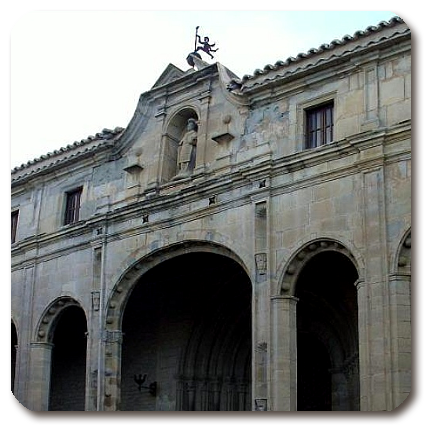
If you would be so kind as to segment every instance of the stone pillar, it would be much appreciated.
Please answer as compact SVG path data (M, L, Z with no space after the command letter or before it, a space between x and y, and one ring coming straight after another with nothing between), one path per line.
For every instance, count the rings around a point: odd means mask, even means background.
M106 411L119 411L120 407L120 397L121 375L121 361L122 341L123 333L119 330L106 330L104 337L105 350L104 393L104 405L103 409Z
M385 411L392 410L391 354L390 342L391 338L390 326L389 291L388 274L386 213L385 192L384 188L385 176L383 166L363 173L363 202L365 250L364 254L365 262L365 283L358 283L358 303L360 327L359 326L360 353L361 411ZM382 147L376 150L375 155L382 154Z
M411 293L410 289L411 277L410 275L397 274L390 277L389 285L390 289L391 332L392 379L393 407L396 408L407 398L411 390Z
M85 410L88 411L97 411L98 372L99 338L99 331L97 325L98 321L98 312L93 312L93 309L89 317L87 339L86 369L86 377ZM97 297L97 292L92 292L92 305L93 303L93 296Z
M206 167L206 160L207 144L210 142L208 136L208 130L207 126L209 122L209 108L211 97L211 92L210 87L206 87L204 92L201 93L199 98L200 106L200 115L199 119L197 140L196 155L196 159L194 173L196 174L204 172Z
M269 242L268 233L268 202L263 199L261 200L255 200L254 211L254 262L253 299L252 315L253 339L252 363L253 369L252 373L253 377L252 390L253 396L252 409L256 410L255 400L268 400L268 383L269 359L268 357L270 333L269 329L270 325L270 277L268 263Z
M39 342L41 343L31 343L30 356L31 363L28 393L28 408L33 411L48 411L49 407L49 397L51 373L51 363L53 344Z
M369 316L369 302L368 289L364 281L360 280L356 282L358 305L358 325L359 347L359 374L360 390L359 394L360 400L360 411L368 411L370 404L370 376L369 353L370 349L369 334L369 325L370 321Z
M297 298L290 296L276 296L271 298L271 317L272 321L271 326L272 335L271 340L271 392L270 411L297 411L297 337L296 308Z

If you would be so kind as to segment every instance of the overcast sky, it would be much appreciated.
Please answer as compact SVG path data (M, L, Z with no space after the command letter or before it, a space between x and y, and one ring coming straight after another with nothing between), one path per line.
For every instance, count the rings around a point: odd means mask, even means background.
M254 70L329 42L393 17L397 13L386 11L367 12L247 11L173 11L110 12L106 11L39 11L23 15L14 25L11 35L11 167L17 166L56 149L100 132L103 128L126 127L134 113L140 93L150 89L170 62L184 70L189 68L185 58L194 47L195 27L200 26L199 33L203 38L206 34L219 49L214 58L241 77L245 74L252 74Z

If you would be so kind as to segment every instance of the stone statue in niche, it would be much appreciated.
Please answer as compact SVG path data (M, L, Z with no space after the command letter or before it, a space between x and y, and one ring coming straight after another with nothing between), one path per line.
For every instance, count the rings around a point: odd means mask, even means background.
M188 119L186 131L181 140L179 144L178 151L178 172L174 179L184 178L191 174L195 164L195 157L197 141L197 132L198 128L196 120L192 118Z

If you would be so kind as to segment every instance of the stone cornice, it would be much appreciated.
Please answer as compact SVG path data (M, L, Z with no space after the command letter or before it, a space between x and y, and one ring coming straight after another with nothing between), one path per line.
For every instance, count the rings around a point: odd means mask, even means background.
M76 224L60 228L56 233L35 236L19 241L12 246L12 258L33 249L41 248L72 237L77 238L70 246L62 248L61 253L74 250L78 247L89 246L96 240L106 237L110 241L174 226L206 217L224 210L252 203L253 196L274 196L303 187L314 185L323 181L351 175L376 167L382 167L387 160L384 148L376 156L363 159L358 155L371 147L385 146L410 137L411 129L410 122L405 122L388 129L384 129L355 136L349 139L341 140L315 150L306 150L279 159L264 161L252 167L239 167L232 171L218 176L211 174L200 175L178 185L171 183L159 187L156 194L118 208L113 208L105 214L98 214ZM292 172L341 159L347 156L355 156L352 165L342 164L312 176L296 175ZM114 231L114 224L121 223L140 218L140 224L125 230ZM109 230L107 235L95 236L95 229L103 227L107 221ZM397 158L407 158L409 151L392 153L392 162ZM263 186L258 183L265 180L274 180L273 185L269 183ZM145 214L149 214L149 221L145 224L142 219ZM291 178L280 182L280 176L287 175ZM208 199L215 195L215 203L210 204ZM56 249L50 256L59 254ZM228 195L234 190L233 196ZM120 200L121 205L126 200ZM190 209L184 207L192 205Z

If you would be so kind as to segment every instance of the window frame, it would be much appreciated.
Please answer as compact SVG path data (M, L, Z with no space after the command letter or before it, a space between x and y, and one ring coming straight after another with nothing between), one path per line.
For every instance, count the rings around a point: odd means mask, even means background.
M65 205L63 219L63 224L64 226L73 224L79 222L80 218L81 203L81 199L83 187L79 187L65 192Z
M305 149L313 149L334 142L334 117L335 105L334 100L328 100L328 101L307 107L304 111L305 115Z
M15 210L11 212L11 244L14 244L16 241L17 233L19 218L19 210Z

